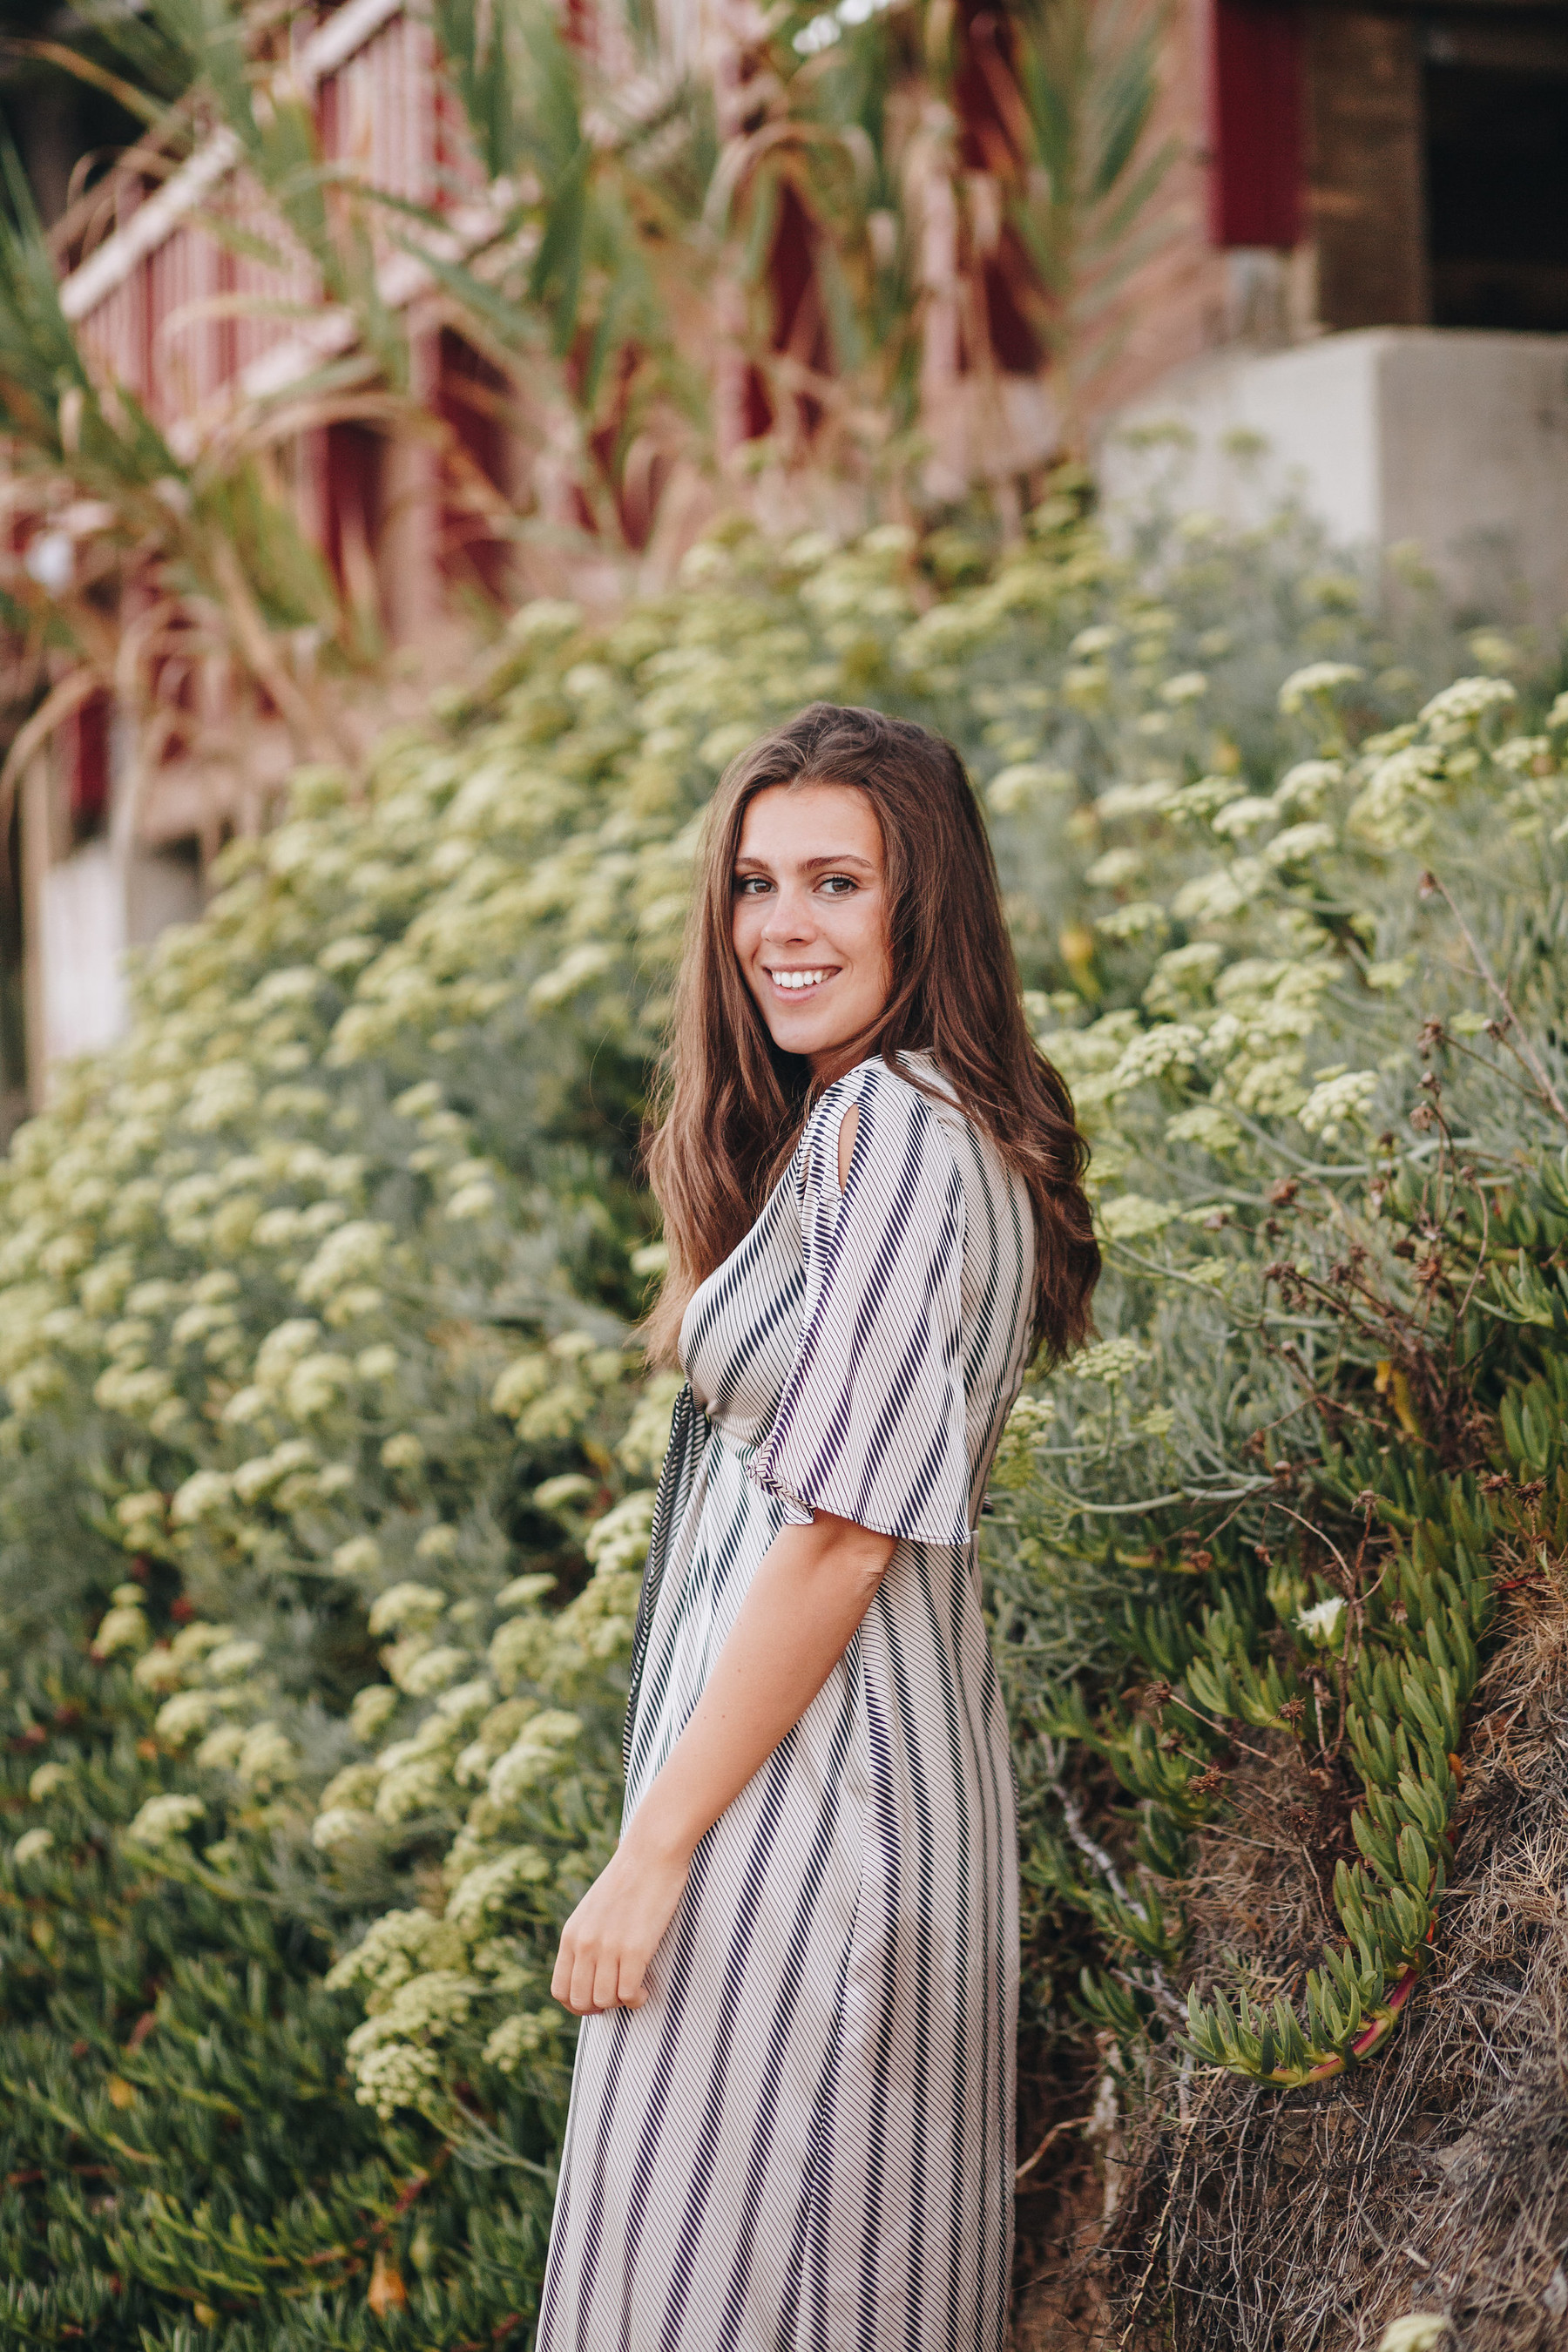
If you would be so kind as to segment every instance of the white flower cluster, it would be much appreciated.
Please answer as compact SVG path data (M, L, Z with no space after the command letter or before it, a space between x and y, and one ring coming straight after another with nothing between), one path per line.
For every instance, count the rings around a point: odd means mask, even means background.
M135 1844L155 1848L184 1837L195 1823L202 1820L206 1811L202 1800L187 1793L165 1793L145 1801L124 1833Z
M1310 702L1331 698L1363 679L1366 672L1356 665L1331 661L1319 661L1305 666L1289 674L1279 688L1278 701L1280 712L1289 717L1301 713Z
M1378 1073L1353 1069L1325 1078L1314 1086L1297 1115L1301 1126L1331 1145L1339 1139L1345 1129L1363 1124L1376 1097L1380 1083Z

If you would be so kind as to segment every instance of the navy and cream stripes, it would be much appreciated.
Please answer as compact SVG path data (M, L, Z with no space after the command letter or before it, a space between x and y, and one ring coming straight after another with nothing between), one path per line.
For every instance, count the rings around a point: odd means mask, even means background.
M1003 2352L1011 2245L1017 1921L1016 1811L1006 1727L980 1611L971 1535L998 1437L1023 1374L1032 1290L1033 1232L1027 1192L951 1101L928 1057L906 1058L935 1097L872 1059L827 1088L755 1227L695 1296L682 1330L683 1391L664 1468L636 1646L626 1743L628 1819L671 1750L774 1535L821 1508L899 1539L865 1623L806 1714L701 1843L681 1905L650 1969L648 2003L583 2023L537 2352ZM859 1112L847 1180L838 1185L837 1130L852 1102Z

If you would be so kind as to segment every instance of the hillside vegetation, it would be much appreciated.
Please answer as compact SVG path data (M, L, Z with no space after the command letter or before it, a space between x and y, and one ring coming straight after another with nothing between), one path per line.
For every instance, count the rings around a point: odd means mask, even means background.
M673 593L601 628L564 604L526 606L484 677L377 752L367 777L302 772L284 825L232 849L210 912L149 958L126 1044L69 1076L0 1175L0 1606L13 1658L5 1850L3 2340L120 2347L522 2344L532 2321L572 2046L545 1991L554 1933L614 1838L626 1661L671 1383L645 1376L631 1329L659 1262L635 1151L703 803L726 759L813 695L896 708L962 744L990 812L1033 1019L1089 1125L1109 1266L1097 1344L1017 1408L984 1553L1017 1738L1026 1837L1025 2154L1056 2131L1020 2201L1027 2310L1060 2330L1088 2291L1058 2246L1095 2167L1100 2286L1135 2323L1258 2345L1373 2317L1407 2283L1284 2231L1261 2261L1262 2212L1214 2224L1204 2159L1258 2105L1324 2118L1373 2080L1401 2017L1444 2003L1447 1925L1475 1848L1457 1842L1488 1653L1546 1636L1568 1525L1559 1434L1568 1381L1568 1091L1558 1051L1568 707L1496 631L1456 646L1408 586L1394 620L1294 522L1242 541L1197 518L1113 552L1067 482L1013 549L887 529L846 547L724 533L696 550ZM1508 2231L1486 2242L1536 2301L1550 2289Z

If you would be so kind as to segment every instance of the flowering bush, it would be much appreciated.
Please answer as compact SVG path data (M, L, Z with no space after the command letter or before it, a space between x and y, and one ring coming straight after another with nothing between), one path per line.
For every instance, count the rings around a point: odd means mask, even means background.
M1018 1410L1000 1465L1010 1500L992 1551L1036 1831L1030 1844L1041 1944L1072 1950L1065 1913L1092 1921L1108 1967L1084 1976L1082 2000L1122 2059L1153 2043L1281 2084L1322 2079L1375 2051L1395 2026L1426 1959L1452 1859L1464 1723L1494 1615L1498 1563L1560 1559L1567 1543L1550 1398L1562 1392L1568 1332L1554 1270L1568 1223L1561 981L1546 940L1557 851L1568 836L1568 695L1531 732L1517 730L1518 689L1499 676L1460 679L1392 730L1367 724L1358 668L1318 662L1285 678L1278 700L1301 737L1270 792L1212 746L1205 774L1131 777L1099 798L1096 930L1120 1001L1090 1016L1063 997L1041 1031L1091 1130L1110 1271L1100 1317L1117 1333ZM1242 1821L1300 1845L1331 1884L1343 1937L1305 1977L1305 2020L1279 1989L1308 1954L1200 1955L1206 1984L1177 1999L1194 1958L1182 1890ZM1088 1831L1082 1791L1108 1764L1131 1806Z
M1380 1184L1387 1215L1423 1216L1434 1139L1377 1145L1418 1076L1417 1007L1487 1058L1472 991L1427 984L1434 911L1415 901L1413 860L1458 841L1457 868L1538 855L1566 815L1552 734L1510 734L1500 676L1427 698L1450 651L1433 623L1394 635L1295 527L1233 541L1200 520L1115 555L1065 492L999 557L954 532L773 548L739 532L700 548L673 593L601 628L561 604L523 610L486 676L379 752L364 783L308 771L279 832L231 847L214 906L147 960L126 1045L72 1074L0 1173L0 1606L16 1641L83 1618L103 1675L128 1672L177 1785L139 1800L127 1848L170 1870L205 1815L254 1814L331 1901L353 2104L369 2129L419 2128L502 2170L545 2162L529 2134L559 2124L571 2040L545 1990L554 1934L614 1836L626 1656L671 1383L646 1379L628 1330L659 1257L633 1152L705 796L733 751L808 695L877 701L936 724L967 751L988 806L1034 1015L1090 1121L1111 1272L1100 1344L1014 1417L989 1548L1031 1811L1032 1979L1044 2003L1054 1954L1082 1956L1072 1906L1139 1956L1121 2034L1155 2020L1184 1948L1175 1899L1126 1875L1129 1829L1101 1822L1110 1882L1079 1872L1057 1835L1079 1787L1070 1743L1115 1757L1140 1805L1144 1869L1181 1878L1187 1823L1223 1816L1220 1733L1194 1733L1189 1758L1141 1735L1129 1677L1169 1616L1172 1691L1229 1721L1233 1685L1182 1684L1193 1642L1284 1723L1321 1656L1357 1669L1367 1605L1301 1551L1263 1589L1192 1532L1209 1513L1289 1501L1267 1451L1301 1402L1281 1330L1310 1331L1273 1262L1268 1184L1305 1184L1331 1228L1353 1183ZM1390 1341L1374 1420L1421 1415L1419 1349ZM1443 1293L1399 1257L1387 1312Z

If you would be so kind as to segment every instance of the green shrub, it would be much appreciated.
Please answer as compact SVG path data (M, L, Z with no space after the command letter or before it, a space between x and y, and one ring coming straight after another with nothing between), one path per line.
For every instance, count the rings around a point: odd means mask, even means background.
M354 2006L321 1981L332 1944L350 1915L300 1851L288 1807L252 1796L229 1803L205 1776L172 1759L153 1730L153 1702L121 1664L30 1664L5 1705L4 1808L15 1837L0 1864L0 2342L140 2352L222 2339L245 2352L306 2347L523 2342L536 2299L550 2210L547 2168L563 2113L502 2080L488 2124L496 2160L483 2169L453 2165L449 2145L415 2115L386 2122L346 2095L341 2057Z
M1072 1906L1142 1957L1091 1996L1122 2032L1159 2011L1181 1956L1179 1891L1186 1813L1216 1801L1139 1785L1142 1880L1123 1822L1062 1743L1144 1769L1128 1699L1162 1607L1176 1646L1207 1641L1180 1538L1218 1495L1261 1511L1250 1436L1297 1399L1259 1286L1263 1182L1364 1127L1373 1083L1393 1110L1417 984L1405 848L1346 849L1334 824L1384 824L1398 791L1454 799L1478 859L1516 856L1491 821L1495 776L1557 816L1543 752L1515 774L1466 738L1351 756L1318 674L1282 711L1278 683L1303 664L1341 665L1358 740L1417 708L1449 650L1426 618L1393 633L1294 524L1245 541L1185 528L1116 557L1065 494L1007 551L883 530L846 550L724 537L698 551L677 590L605 629L561 604L528 607L485 679L378 752L362 788L321 771L300 777L289 823L228 852L224 888L201 924L163 940L139 978L132 1035L22 1133L0 1181L0 1610L13 1640L63 1674L79 1626L135 1695L158 1771L219 1817L265 1819L314 1940L300 1948L298 1998L355 2147L407 2134L515 2184L520 2116L558 2119L571 2048L544 1996L552 1936L613 1836L630 1619L669 1384L645 1386L627 1333L658 1256L634 1150L702 803L732 751L808 695L877 701L938 725L967 751L987 799L1032 1004L1095 1121L1112 1264L1102 1348L1021 1412L1007 1445L1005 1519L989 1548L1025 1769L1037 2010L1081 1938ZM1240 1629L1212 1670L1266 1672L1268 1596L1238 1545L1211 1548L1206 1591ZM1125 1897L1068 1865L1055 1790L1088 1812ZM241 1841L232 1917L277 1916L271 1860ZM57 2219L51 2275L100 2258ZM1425 1139L1366 1167L1421 1171ZM1319 1591L1316 1557L1289 1557L1302 1596ZM467 2341L432 2305L422 2340ZM308 1989L331 1944L331 1988Z
M1568 697L1559 697L1544 732L1511 732L1517 691L1498 677L1463 679L1394 730L1366 732L1354 668L1318 664L1283 682L1280 707L1300 726L1299 758L1268 793L1220 767L1190 782L1131 780L1100 800L1107 907L1096 927L1118 944L1124 1004L1044 1035L1095 1135L1110 1274L1100 1304L1107 1337L1016 1416L1001 1471L1012 1498L993 1559L1033 1830L1026 1848L1044 1941L1073 1908L1091 1921L1109 1965L1084 1973L1081 2003L1129 2063L1147 2039L1282 2084L1320 2079L1375 2051L1394 2028L1426 1961L1448 1874L1464 1724L1494 1611L1495 1564L1562 1554L1568 1530L1558 1399L1568 1393L1568 1293L1558 1275L1568 1217L1558 869L1568 830ZM1233 1790L1263 1780L1331 1883L1344 1937L1306 1978L1304 2018L1244 1952L1224 1982L1179 1999L1189 1940L1181 1890L1205 1843L1225 1843Z

